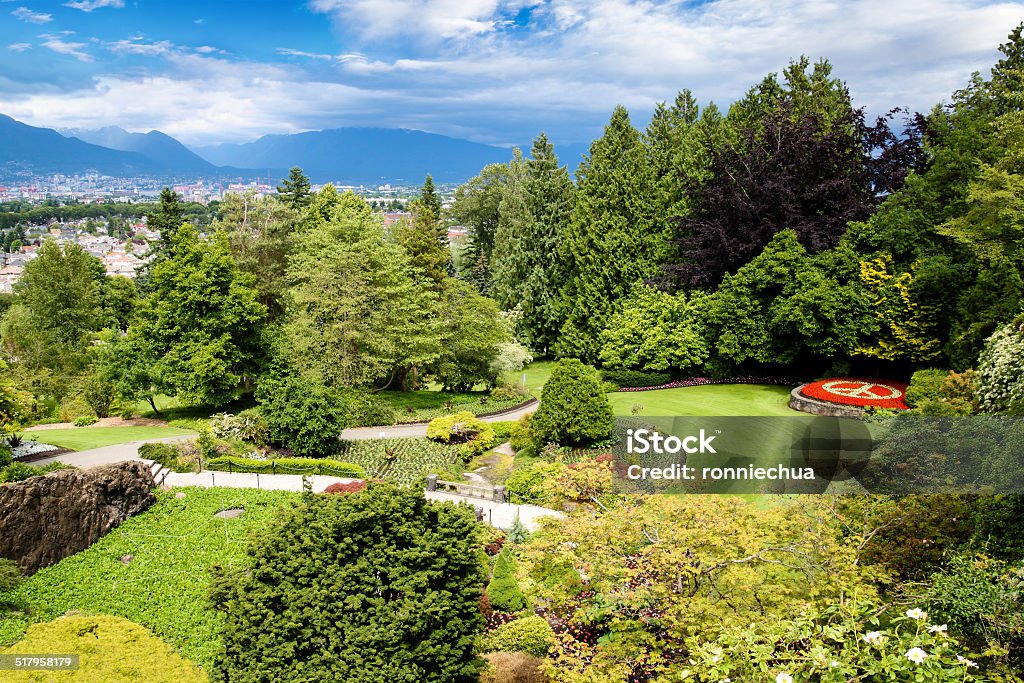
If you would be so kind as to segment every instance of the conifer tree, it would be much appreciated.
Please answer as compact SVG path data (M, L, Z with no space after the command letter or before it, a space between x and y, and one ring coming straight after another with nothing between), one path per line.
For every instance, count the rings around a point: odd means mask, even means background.
M427 208L431 210L435 219L440 221L442 208L440 199L435 189L434 183L431 175L427 173L421 192L420 202Z
M626 108L616 107L602 138L595 140L579 170L577 198L571 220L560 243L560 255L568 272L561 303L564 320L556 350L561 355L596 360L599 349L599 333L605 328L618 300L627 295L634 282L654 276L667 251L666 230L657 220L657 188L653 172L639 132L631 125Z
M311 197L311 183L300 167L292 167L289 173L289 177L283 180L281 185L276 187L282 201L293 210L300 211L308 205Z

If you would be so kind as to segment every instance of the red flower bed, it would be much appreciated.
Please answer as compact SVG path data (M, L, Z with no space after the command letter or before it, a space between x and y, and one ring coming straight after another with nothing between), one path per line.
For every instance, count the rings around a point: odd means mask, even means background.
M886 380L857 378L831 378L803 385L800 392L807 397L838 404L868 407L905 410L909 408L905 402L907 383Z

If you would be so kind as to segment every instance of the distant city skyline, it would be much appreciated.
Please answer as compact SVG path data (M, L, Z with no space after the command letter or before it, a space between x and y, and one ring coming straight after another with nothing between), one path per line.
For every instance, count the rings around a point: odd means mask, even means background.
M781 71L791 59L828 57L858 104L877 114L897 105L925 111L965 84L974 70L986 71L997 57L997 47L1024 17L1024 2L933 0L822 2L723 0L702 1L560 0L313 0L306 2L150 2L146 0L0 0L0 112L35 126L90 129L116 125L131 131L160 130L192 146L251 141L263 135L352 126L411 128L495 145L522 145L543 129L558 142L579 143L598 135L616 103L628 107L637 125L645 125L655 104L688 87L703 105L711 99L725 108L767 73Z

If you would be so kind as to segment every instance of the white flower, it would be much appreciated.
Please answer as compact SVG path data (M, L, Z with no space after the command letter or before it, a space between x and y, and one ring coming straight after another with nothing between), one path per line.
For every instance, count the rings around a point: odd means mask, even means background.
M977 668L978 664L971 660L960 655L957 655L957 662L967 668L972 668L970 667Z
M779 673L775 679L775 683L793 683L793 678L790 674L786 673Z
M862 640L869 644L881 644L884 640L884 635L879 631L872 631L862 636Z
M935 625L929 626L928 631L932 633L947 633L947 624L943 624L941 625Z
M906 611L906 617L917 620L925 620L927 617L927 613L916 607Z
M924 662L928 655L924 650L918 647L913 647L905 653L905 657L916 664L920 664Z
M833 660L832 660L829 665L831 667L840 667L841 665L839 661Z

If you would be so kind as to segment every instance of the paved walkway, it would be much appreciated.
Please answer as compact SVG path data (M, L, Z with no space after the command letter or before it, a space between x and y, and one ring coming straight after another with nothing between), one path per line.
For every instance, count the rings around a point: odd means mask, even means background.
M138 448L145 443L158 442L174 442L195 440L196 434L169 437L150 439L130 442L81 451L65 453L61 455L34 460L28 464L35 466L39 466L57 462L61 462L83 468L87 468L121 461L139 459Z
M409 424L403 425L350 428L343 431L339 437L343 440L362 440L388 438L419 438L426 437L427 424ZM516 421L525 415L531 414L537 410L539 402L534 401L518 409L500 414L481 418L484 422Z
M164 486L175 487L189 486L204 487L253 488L272 490L303 491L303 477L299 475L265 475L246 473L212 472L208 471L201 473L168 473L164 481ZM482 510L484 521L494 526L506 529L512 526L517 516L529 530L534 531L539 527L539 519L543 517L563 517L561 512L531 505L501 504L482 499L472 498L439 492L428 492L423 493L430 500L467 504ZM351 483L356 479L310 475L305 478L311 482L313 492L321 492L330 485L336 483Z

